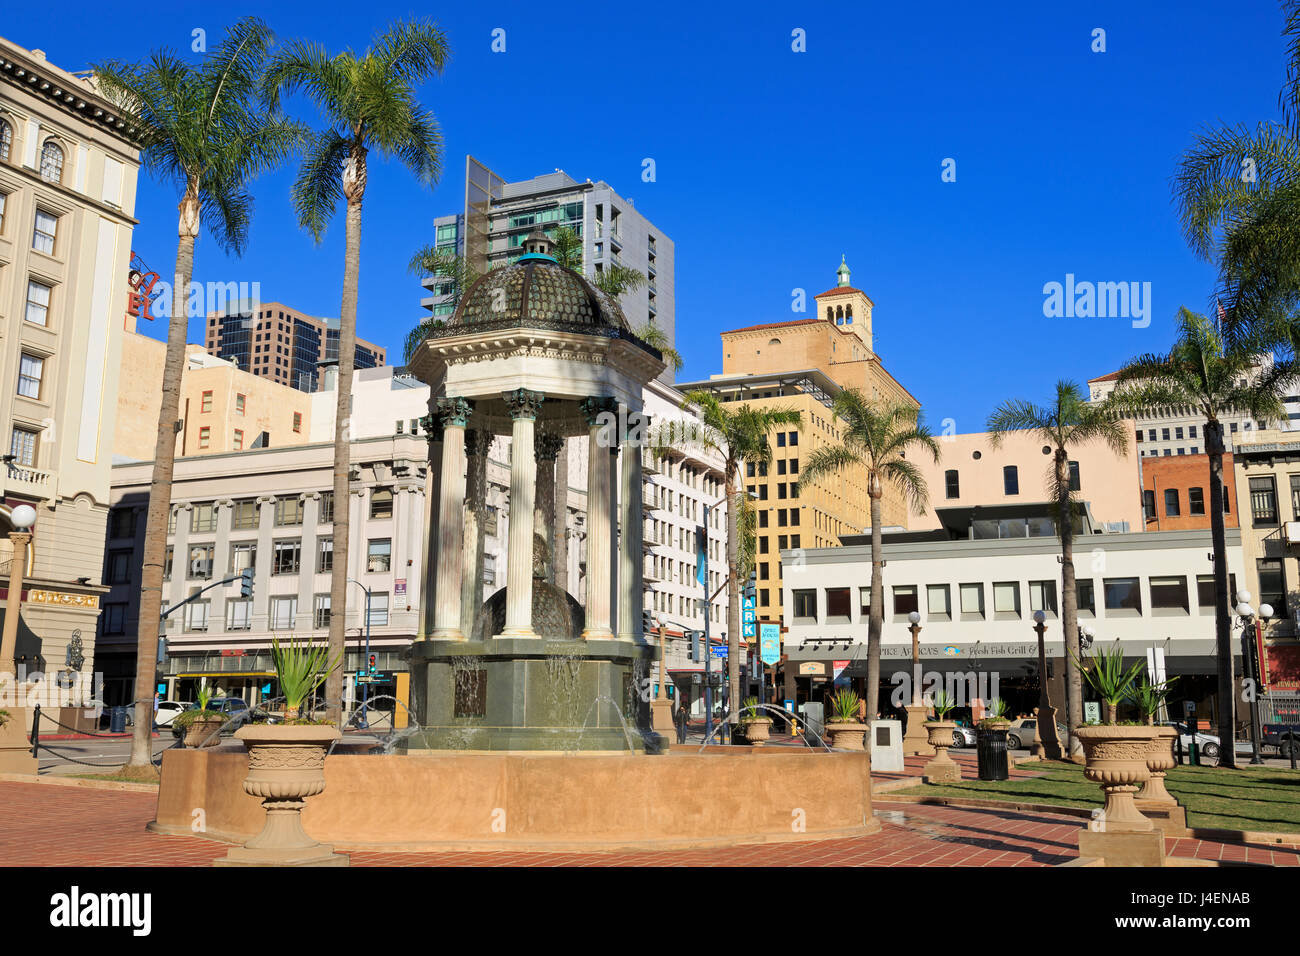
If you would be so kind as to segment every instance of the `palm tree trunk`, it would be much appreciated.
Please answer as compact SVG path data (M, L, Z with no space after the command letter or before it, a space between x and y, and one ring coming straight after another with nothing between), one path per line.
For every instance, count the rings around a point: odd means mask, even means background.
M871 527L871 586L868 633L866 693L865 698L867 721L874 719L878 711L880 668L880 644L883 625L883 607L882 534L881 529L882 511L881 500L882 490L879 475L873 472L869 477L869 488Z
M728 714L735 714L740 698L739 640L740 634L739 584L739 541L738 510L743 499L743 489L737 489L738 469L736 461L727 461L726 487L729 495L727 513L728 615ZM706 647L705 653L711 653Z
M1205 430L1210 469L1210 498L1214 577L1215 581L1215 628L1216 640L1220 754L1220 767L1235 768L1235 703L1232 642L1229 612L1229 585L1226 555L1223 497L1223 445L1222 424L1214 420L1206 421Z
M199 229L200 213L196 182L192 182L179 206L177 251L157 435L147 514L142 567L140 608L137 631L137 667L134 709L134 730L129 765L143 767L152 763L153 700L161 619L163 574L174 465L181 385L188 326L187 307L189 286L192 278L195 240Z
M345 192L348 196L346 219L345 270L340 318L333 484L334 509L333 520L333 563L331 577L331 610L329 636L329 658L340 660L340 665L327 678L325 692L329 720L337 722L342 718L343 683L345 668L346 618L350 524L349 476L350 468L350 425L353 373L355 361L356 326L359 279L359 254L362 220L362 206L366 177L365 156L364 150L350 158L344 172Z
M1062 560L1062 592L1061 599L1064 646L1067 650L1064 679L1068 682L1069 707L1066 715L1067 737L1064 748L1064 759L1072 759L1076 748L1075 731L1082 723L1083 704L1082 699L1082 675L1072 662L1080 657L1077 611L1077 589L1073 555L1073 518L1070 499L1068 456L1065 448L1058 447L1055 454L1055 477L1058 501L1058 536L1061 544Z

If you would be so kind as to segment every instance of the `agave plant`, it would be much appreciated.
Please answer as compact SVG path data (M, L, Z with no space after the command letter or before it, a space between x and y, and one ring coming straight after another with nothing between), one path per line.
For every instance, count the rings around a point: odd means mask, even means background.
M176 728L186 728L195 721L218 717L223 723L229 718L219 711L208 710L208 706L213 694L213 690L208 684L206 678L201 678L196 693L196 707L185 711L175 717L172 726Z
M289 721L298 719L302 704L328 677L341 664L342 654L337 655L330 659L328 646L316 645L291 638L287 644L282 644L277 640L273 640L272 655L280 686L286 702L285 719Z
M1144 675L1140 682L1130 689L1128 697L1130 701L1136 705L1145 718L1145 723L1153 726L1156 714L1167 698L1171 690L1171 684L1178 678L1172 677L1164 681L1152 684Z
M932 696L931 701L931 705L935 713L937 721L944 721L947 715L955 706L955 701L953 697L944 690L937 690Z
M832 696L830 701L833 713L832 720L840 722L856 722L860 704L860 697L854 692L844 688Z
M1117 708L1128 696L1133 685L1145 666L1145 661L1137 661L1126 669L1123 649L1118 646L1108 649L1102 648L1092 657L1091 666L1070 654L1072 661L1084 679L1094 690L1106 706L1106 724L1115 724Z
M746 723L760 720L767 719L764 715L759 712L759 702L757 696L749 696L744 699L741 711L741 722Z
M987 703L985 716L981 721L981 726L988 726L996 724L1002 724L1006 722L1009 708L1007 702L1001 698L992 698Z

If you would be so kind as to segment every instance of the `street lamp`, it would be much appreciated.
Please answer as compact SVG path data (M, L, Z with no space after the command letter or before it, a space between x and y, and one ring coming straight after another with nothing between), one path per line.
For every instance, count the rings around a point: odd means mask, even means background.
M1273 614L1273 608L1267 603L1261 603L1257 616L1250 604L1250 592L1244 589L1238 592L1238 603L1235 610L1241 621L1241 638L1243 662L1246 677L1254 682L1254 692L1251 696L1250 707L1252 754L1250 764L1263 765L1260 755L1260 722L1258 698L1260 687L1260 669L1257 653L1260 630ZM1234 740L1220 743L1232 747L1235 758L1235 730Z
M1032 748L1032 755L1041 759L1045 753L1043 728L1045 720L1053 739L1057 741L1054 749L1059 749L1059 741L1057 737L1055 710L1051 707L1047 684L1047 676L1045 648L1046 614L1041 608L1033 612L1034 628L1037 635L1039 679L1040 687L1038 711L1035 723L1035 732ZM1064 675L1068 689L1068 672Z
M34 525L37 515L34 508L25 504L14 507L9 515L13 527L8 536L12 546L10 578L3 633L0 639L0 674L13 674L16 688L17 680L15 660L17 628L21 609L23 581L28 547L32 539L32 533L29 529Z
M362 589L366 596L365 605L365 650L363 655L362 668L368 667L370 654L371 600L371 590L354 579L348 578L347 580ZM367 710L370 681L364 681L361 717L357 724L359 729L368 729Z

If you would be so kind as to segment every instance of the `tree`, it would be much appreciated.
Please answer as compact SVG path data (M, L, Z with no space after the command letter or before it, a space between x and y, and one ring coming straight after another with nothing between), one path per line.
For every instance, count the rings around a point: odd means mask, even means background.
M724 488L728 505L726 542L728 573L728 662L729 710L733 720L740 703L739 642L741 627L739 601L739 578L742 571L742 550L741 533L746 514L752 516L748 527L752 528L753 510L748 507L739 468L745 462L764 466L773 458L767 435L774 429L801 425L801 413L795 409L782 407L756 408L747 403L735 408L725 405L711 391L697 390L686 394L683 402L699 407L700 419L669 422L653 431L649 443L655 457L664 457L670 448L692 447L719 455L724 461Z
M1077 383L1064 380L1057 383L1051 404L1040 406L1021 400L1010 400L998 407L988 419L987 426L992 446L998 449L1009 432L1028 431L1053 449L1053 462L1048 474L1048 489L1057 506L1057 534L1061 547L1061 617L1064 643L1069 659L1080 660L1077 616L1077 589L1073 559L1074 522L1078 511L1071 492L1070 448L1100 440L1105 442L1117 455L1128 452L1128 427L1106 403L1088 403ZM1082 724L1082 679L1078 669L1067 664L1065 678L1068 683L1069 708L1066 717L1068 737L1065 748L1067 756L1074 753L1075 730ZM1040 736L1055 735L1055 727L1040 725ZM1040 709L1047 696L1044 689L1040 694ZM1044 687L1045 675L1039 675Z
M187 299L193 274L195 241L202 223L222 248L240 255L246 246L253 202L247 186L258 175L285 160L302 130L273 113L261 112L256 105L257 81L273 40L271 30L256 17L240 19L197 65L186 63L170 50L156 50L145 64L108 61L93 68L102 95L131 115L132 131L147 171L161 181L179 187L178 240L156 444L146 522L137 641L135 720L130 766L148 766L152 761L151 735L162 598L163 570L174 464L181 380L188 326Z
M433 185L441 174L442 138L434 115L417 101L415 87L442 71L449 55L445 34L432 23L414 21L393 23L360 57L349 49L330 57L320 44L297 40L276 54L263 79L266 100L274 106L282 94L303 93L327 122L325 127L309 139L291 196L300 222L319 243L341 199L346 203L345 263L340 317L333 487L333 533L335 558L331 575L329 647L331 656L344 654L350 531L348 509L350 450L349 422L355 351L362 211L368 176L368 154L371 149L400 160L422 184ZM331 715L341 714L343 667L332 672L325 687Z
M858 388L847 388L834 397L832 414L843 423L839 444L827 444L813 450L802 464L797 486L802 489L818 479L856 466L866 470L871 524L871 582L868 637L868 670L865 702L868 719L878 713L880 670L880 644L883 625L882 523L882 499L885 483L889 483L904 496L915 513L923 513L928 503L928 489L918 466L906 457L913 447L940 461L939 448L916 406L903 403L868 400Z
M1206 317L1182 308L1179 313L1177 338L1168 355L1144 354L1122 367L1110 404L1134 417L1192 408L1205 417L1204 433L1209 463L1210 507L1215 585L1215 621L1221 766L1235 767L1235 710L1233 668L1223 497L1224 414L1229 412L1246 413L1263 424L1285 415L1281 396L1288 381L1297 372L1292 362L1263 363L1249 341L1226 345L1224 337Z
M431 246L426 246L414 253L408 265L408 271L419 276L432 276L444 280L440 285L448 288L445 301L454 313L463 296L480 276L465 256L447 249L439 250ZM422 321L407 334L403 350L403 361L409 364L419 347L429 336L432 331L443 326L446 320L436 317L431 317Z

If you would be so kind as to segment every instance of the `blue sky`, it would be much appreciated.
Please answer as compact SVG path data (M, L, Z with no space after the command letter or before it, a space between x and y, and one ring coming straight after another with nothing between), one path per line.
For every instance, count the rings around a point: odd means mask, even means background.
M791 317L791 290L824 291L845 254L855 283L874 299L876 348L888 369L922 402L932 427L951 417L958 432L981 430L987 413L1008 396L1045 400L1057 378L1085 379L1114 370L1127 356L1167 348L1179 304L1206 310L1214 270L1188 252L1171 205L1170 177L1193 132L1204 124L1274 119L1284 65L1279 8L1270 2L885 5L844 3L650 4L500 2L415 9L378 0L362 5L320 0L310 3L265 3L259 11L279 34L361 49L390 19L417 14L439 20L454 52L445 74L420 92L442 124L446 145L445 174L435 190L421 189L398 163L373 162L365 209L358 333L398 351L405 331L420 318L420 287L404 268L412 250L432 240L432 219L462 206L464 155L470 152L511 180L562 168L578 179L604 179L675 240L678 343L689 380L721 371L720 330ZM131 11L74 1L9 9L0 33L71 70L108 57L140 59L161 45L188 51L193 28L215 36L244 10L200 3L137 4ZM319 315L338 315L343 251L341 217L319 247L297 228L287 199L292 168L259 179L251 242L243 259L230 259L206 236L196 252L197 281L262 281L262 295ZM1124 318L1044 318L1043 284L1076 280L1151 283L1152 322L1141 330ZM174 267L176 196L172 188L142 178L134 249L167 278ZM490 51L493 28L506 30L506 53ZM956 182L940 181L943 159L956 159ZM1093 29L1106 30L1106 52L1091 52ZM645 157L656 162L657 182L640 181ZM792 52L791 32L805 30L807 52Z

